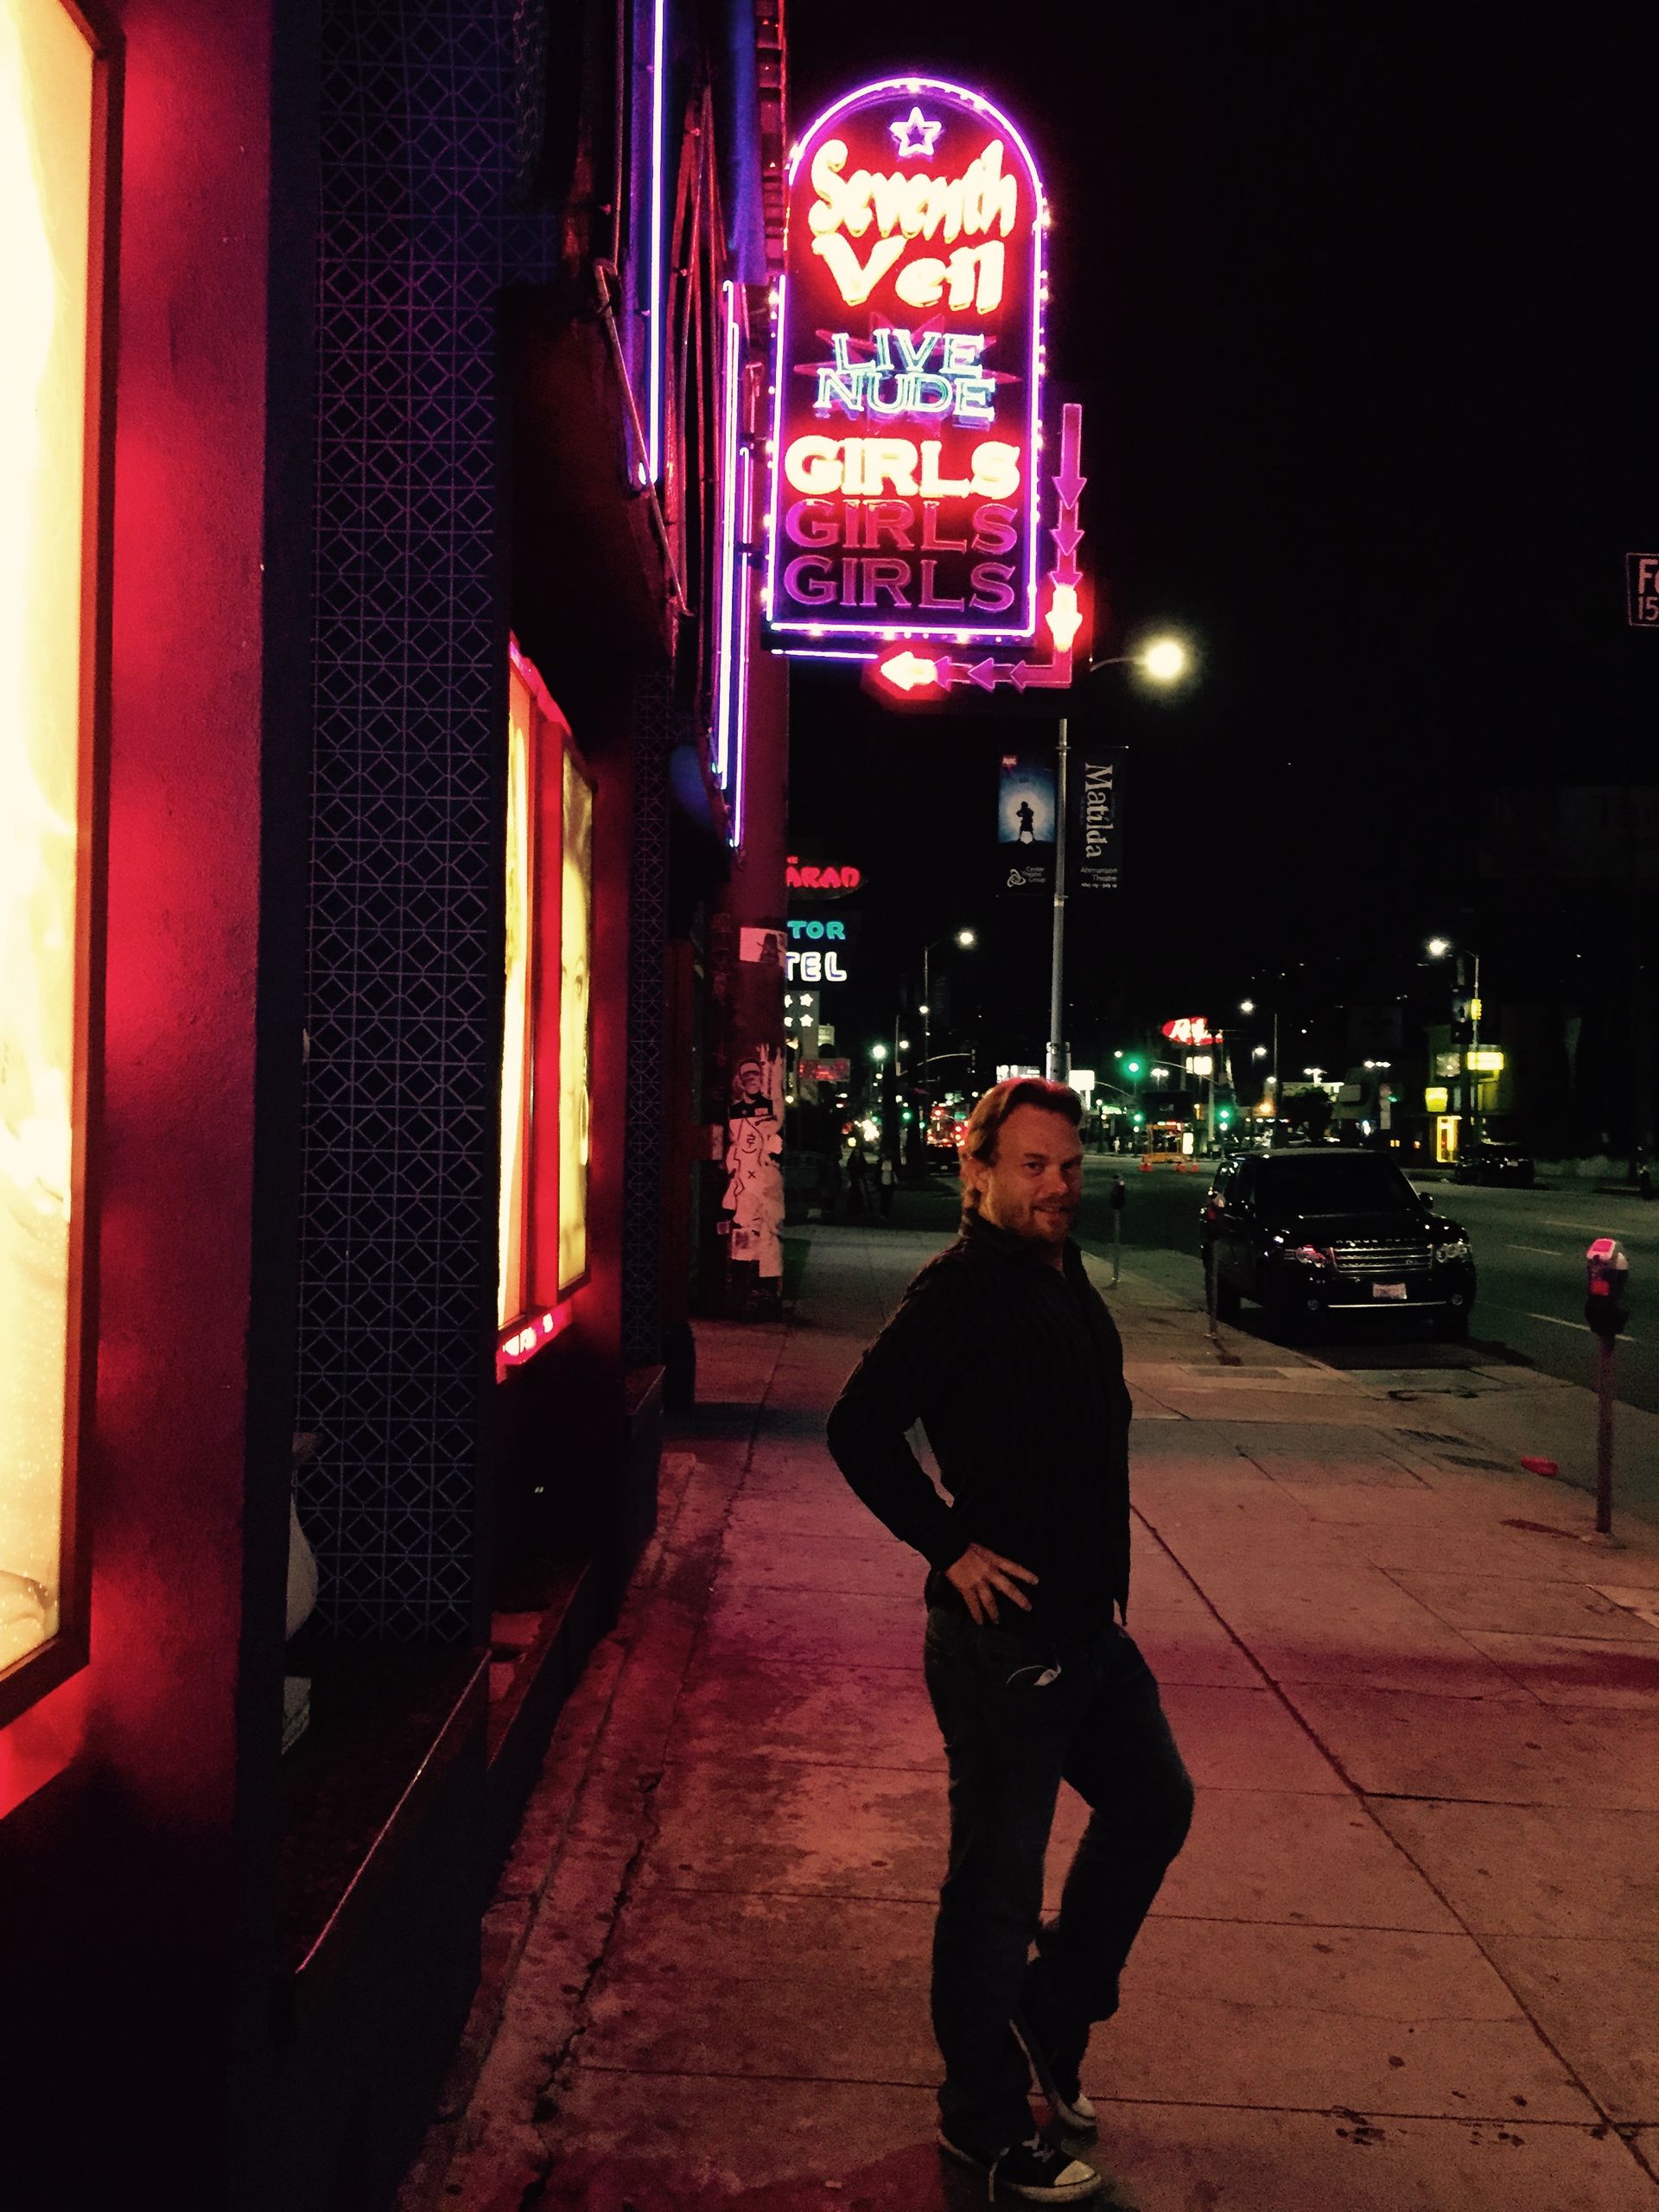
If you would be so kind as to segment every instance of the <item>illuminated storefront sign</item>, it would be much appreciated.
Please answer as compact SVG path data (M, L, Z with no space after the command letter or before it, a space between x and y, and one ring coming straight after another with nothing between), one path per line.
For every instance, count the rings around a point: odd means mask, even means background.
M95 548L87 541L98 500L100 397L97 388L106 123L100 58L79 16L59 0L0 0L0 255L7 322L0 377L0 1720L80 1663L82 1631L73 1505L79 1431L88 1393L80 1356L86 1081L92 1037L92 854L96 851L93 646Z
M786 886L790 890L837 893L857 888L862 881L861 870L853 865L825 866L800 862L796 855L789 855L786 862Z
M847 97L817 118L791 156L786 274L779 287L767 570L767 618L788 651L906 636L988 640L1030 638L1035 624L1045 202L1034 162L1013 124L977 94L931 79L879 82Z
M1181 1017L1161 1024L1161 1033L1173 1043L1192 1048L1202 1047L1219 1041L1208 1027L1206 1017Z

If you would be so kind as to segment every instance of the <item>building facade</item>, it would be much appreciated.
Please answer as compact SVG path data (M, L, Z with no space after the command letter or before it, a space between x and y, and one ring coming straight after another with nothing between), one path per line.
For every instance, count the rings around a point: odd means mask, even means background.
M743 1064L767 1042L768 987L724 1000L716 948L757 951L783 924L784 693L756 652L754 482L784 150L782 22L770 0L465 0L440 10L331 0L313 10L3 0L0 79L33 153L6 172L7 225L29 245L36 334L9 394L24 448L17 551L35 649L9 734L22 893L8 895L0 1111L9 1185L4 1375L31 1486L0 1498L0 1914L16 1970L39 1994L27 2054L8 2085L25 2171L70 2203L163 2169L178 2203L365 2207L386 2201L417 2134L476 1980L479 1915L558 1704L610 1619L652 1521L665 1370L683 1395L700 1207L728 1212Z

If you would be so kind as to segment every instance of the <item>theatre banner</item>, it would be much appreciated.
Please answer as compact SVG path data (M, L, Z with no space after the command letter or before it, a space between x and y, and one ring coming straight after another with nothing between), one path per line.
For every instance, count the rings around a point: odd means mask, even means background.
M1000 762L998 791L999 887L1005 892L1052 892L1057 821L1056 772L1052 755L1007 754Z
M1031 153L1009 118L971 90L913 77L870 85L833 105L808 129L791 158L785 275L779 284L766 589L766 616L785 651L854 652L898 636L984 642L1030 639L1035 628L1045 207Z
M1074 841L1068 855L1068 890L1082 893L1116 890L1119 886L1121 865L1121 796L1119 785L1121 751L1084 747L1073 758L1069 780L1070 819L1068 834Z

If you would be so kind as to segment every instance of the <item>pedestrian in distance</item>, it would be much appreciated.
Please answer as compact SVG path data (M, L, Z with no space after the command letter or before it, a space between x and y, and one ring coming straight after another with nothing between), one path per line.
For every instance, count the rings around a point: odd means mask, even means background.
M948 1758L950 1844L933 1941L931 2010L945 2075L938 2094L941 2149L990 2175L991 2194L1055 2204L1092 2196L1103 2184L1094 2168L1033 2129L1029 2101L1033 2072L1062 2132L1091 2135L1096 2118L1080 2077L1091 2027L1116 2012L1122 1965L1192 1820L1192 1789L1161 1709L1155 1678L1125 1629L1129 1575L1128 1444L1131 1409L1117 1332L1070 1235L1082 1198L1080 1102L1065 1086L1029 1078L1001 1082L974 1107L961 1142L964 1216L956 1243L925 1264L846 1384L828 1422L830 1452L860 1499L928 1561L924 1671ZM1045 1855L1062 1778L1090 1808L1054 1921L1041 1922ZM939 1496L906 1440L919 1417L950 1498Z
M861 1144L855 1143L849 1154L847 1165L847 1210L849 1217L861 1216L867 1211L868 1192L867 1159Z
M885 1152L880 1156L878 1171L878 1183L880 1212L883 1221L891 1221L897 1178L895 1165L890 1154Z

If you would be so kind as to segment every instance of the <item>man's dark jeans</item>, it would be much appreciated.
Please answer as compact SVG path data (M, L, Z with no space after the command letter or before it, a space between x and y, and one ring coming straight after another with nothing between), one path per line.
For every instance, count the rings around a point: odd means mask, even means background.
M1029 2067L1007 2024L1015 2008L1025 2010L1054 2042L1080 2054L1090 2024L1117 2010L1119 1975L1135 1938L1191 1823L1192 1789L1160 1706L1155 1679L1130 1637L1114 1624L1079 1649L1059 1649L1034 1632L1009 1626L976 1626L959 1606L930 1607L925 1643L926 1681L950 1760L950 1853L934 1937L931 1999L933 2027L946 2067L939 2111L952 2136L971 2148L995 2151L1029 2133ZM1088 1802L1091 1814L1066 1879L1058 1920L1039 1930L1045 1855L1062 1778Z

